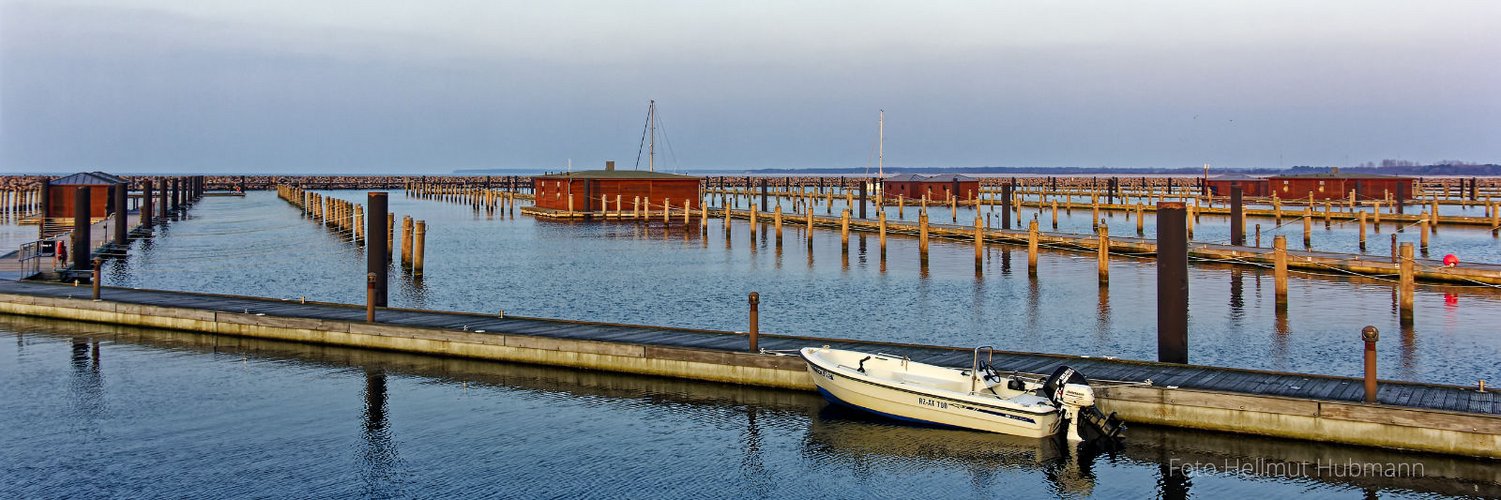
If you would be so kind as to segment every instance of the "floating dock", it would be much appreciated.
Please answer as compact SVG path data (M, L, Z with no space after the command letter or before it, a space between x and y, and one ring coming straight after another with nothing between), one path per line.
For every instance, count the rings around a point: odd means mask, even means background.
M104 287L99 300L90 300L90 289L47 283L0 281L0 313L17 315L448 356L529 363L809 391L815 389L799 357L748 351L748 335L736 332L403 309L378 309L375 323L367 323L363 306L224 295ZM1341 377L1034 353L997 352L994 364L1006 370L1044 374L1065 363L1102 382L1098 395L1102 406L1131 422L1501 459L1501 396L1471 387L1382 381L1374 404L1363 403L1362 378ZM971 348L760 334L759 343L764 350L783 351L813 345L881 352L939 365L968 366Z

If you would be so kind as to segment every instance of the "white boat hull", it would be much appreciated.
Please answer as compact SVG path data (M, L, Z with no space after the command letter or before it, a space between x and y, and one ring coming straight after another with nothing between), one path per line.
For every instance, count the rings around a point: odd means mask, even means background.
M1019 408L989 394L939 390L920 384L906 383L896 374L896 379L876 377L820 357L814 347L802 350L810 373L821 394L830 401L898 420L921 424L962 428L1034 438L1053 436L1059 432L1062 421L1061 413L1054 407ZM938 368L923 364L923 368Z

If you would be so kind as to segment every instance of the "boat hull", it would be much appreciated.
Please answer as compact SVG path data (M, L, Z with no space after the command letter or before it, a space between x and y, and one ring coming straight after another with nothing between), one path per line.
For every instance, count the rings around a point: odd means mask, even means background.
M968 429L1034 438L1053 436L1059 431L1062 416L1057 412L1025 412L985 403L980 398L911 389L861 378L859 374L847 373L848 369L836 366L820 366L818 361L805 356L809 372L822 395L831 402L896 420L915 424Z

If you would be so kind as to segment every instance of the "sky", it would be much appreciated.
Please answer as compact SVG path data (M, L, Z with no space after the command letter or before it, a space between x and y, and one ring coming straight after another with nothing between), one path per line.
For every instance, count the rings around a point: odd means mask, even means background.
M1380 159L1501 161L1501 1L1048 1L735 1L261 0L235 3L192 0L0 0L0 173L104 170L119 173L442 173L473 168L594 168L611 159L627 169L635 166L649 99L659 110L658 169L671 170L877 166L878 114L885 109L885 165L936 167L1010 166L1223 167L1347 166Z

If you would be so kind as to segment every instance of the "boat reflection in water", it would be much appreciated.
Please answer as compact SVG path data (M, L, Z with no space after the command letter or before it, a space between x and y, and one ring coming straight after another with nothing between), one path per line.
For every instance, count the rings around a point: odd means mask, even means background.
M810 422L804 443L807 453L829 460L844 460L855 467L874 461L889 459L918 463L949 463L968 471L976 483L992 481L997 471L1010 470L1025 472L1041 470L1056 493L1074 496L1089 496L1094 489L1096 479L1091 467L1099 455L1085 447L1069 446L1066 441L1057 437L1033 438L976 431L901 424L840 405L828 404Z

